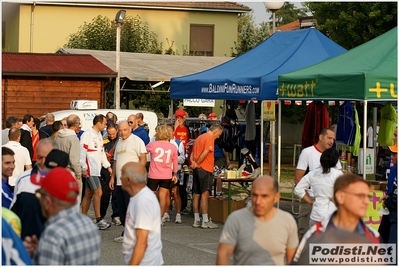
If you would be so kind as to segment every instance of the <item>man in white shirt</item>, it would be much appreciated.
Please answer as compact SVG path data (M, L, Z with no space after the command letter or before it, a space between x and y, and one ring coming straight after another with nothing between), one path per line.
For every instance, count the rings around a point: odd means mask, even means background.
M106 126L107 121L105 115L99 114L93 118L93 127L85 131L80 138L80 160L82 168L82 175L85 179L86 185L85 194L82 203L82 213L87 215L91 200L93 197L93 205L98 229L103 230L108 228L112 225L108 223L100 216L100 202L102 194L102 190L100 181L101 171L101 167L107 168L111 175L112 171L110 164L107 160L103 145L103 141L101 132Z
M10 128L9 135L9 139L11 140L4 145L4 146L9 148L14 151L15 155L14 154L15 162L15 168L11 177L9 177L9 185L11 186L15 186L16 181L19 175L24 172L25 169L28 170L32 168L32 164L29 152L27 148L22 146L20 143L21 133L19 128Z
M121 170L124 165L128 162L135 162L145 166L147 162L146 156L147 152L146 148L142 139L131 133L131 130L129 126L128 121L121 121L118 127L120 138L121 138L115 148L114 153L114 162L112 168L113 170L110 181L109 186L111 190L116 190L117 201L120 218L123 226L125 225L126 213L129 202L130 197L126 191L122 190L121 174ZM121 243L123 240L123 235L114 239L115 242Z
M123 239L123 252L125 264L130 265L159 266L163 264L162 249L160 218L160 207L157 199L154 193L146 186L147 174L145 167L141 163L127 162L122 168L121 180L123 189L129 194L130 198L125 225L125 233Z
M296 169L294 180L295 185L298 184L302 177L309 171L314 170L320 166L320 157L323 152L327 149L332 147L335 141L336 134L333 130L329 129L323 129L320 133L318 143L312 146L303 149L299 157L298 163ZM311 207L309 204L302 200L300 206L299 214L298 219L298 230L299 240L309 228L309 224L310 218ZM342 169L339 160L335 168ZM313 194L310 188L308 191L309 196L313 198Z

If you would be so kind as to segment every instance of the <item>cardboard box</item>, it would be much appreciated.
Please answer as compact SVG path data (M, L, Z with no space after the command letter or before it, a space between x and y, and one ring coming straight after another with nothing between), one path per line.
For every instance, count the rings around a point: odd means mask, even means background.
M229 170L225 170L224 173L224 178L229 179L233 179L237 178L237 171Z
M381 181L367 181L367 182L369 185L370 186L370 190L379 190L381 189L380 182Z
M226 221L228 214L228 200L221 200L213 198L209 198L208 207L208 216L215 222L220 222L224 223ZM245 207L245 200L236 201L232 200L230 200L231 208L231 212Z

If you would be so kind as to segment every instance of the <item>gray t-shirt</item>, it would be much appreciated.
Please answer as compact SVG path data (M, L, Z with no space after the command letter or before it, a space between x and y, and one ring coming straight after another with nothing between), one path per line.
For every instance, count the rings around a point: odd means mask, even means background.
M270 220L262 220L255 216L249 208L243 208L232 213L228 218L224 226L219 242L234 245L233 260L233 265L285 265L285 259L286 249L296 248L298 244L297 227L296 223L292 215L287 212L278 209L275 215Z

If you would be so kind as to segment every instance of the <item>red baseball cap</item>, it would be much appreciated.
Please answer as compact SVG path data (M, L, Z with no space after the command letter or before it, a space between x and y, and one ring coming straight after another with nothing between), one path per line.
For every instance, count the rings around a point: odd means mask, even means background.
M217 115L213 112L209 114L208 119L211 118L217 118Z
M177 111L176 109L175 115L174 113L175 117L180 116L181 117L185 117L186 116L186 112L184 110L180 109L178 109Z
M76 202L77 198L79 194L79 187L77 181L73 176L71 172L67 169L62 167L56 167L48 172L47 174L43 175L44 174L35 175L31 176L31 182L36 185L40 186L48 192L52 196L60 200L68 202Z

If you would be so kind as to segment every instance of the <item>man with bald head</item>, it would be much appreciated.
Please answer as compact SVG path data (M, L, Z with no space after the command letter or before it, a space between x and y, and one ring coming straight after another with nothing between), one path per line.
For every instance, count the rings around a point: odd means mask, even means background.
M118 128L119 134L121 139L120 139L115 147L114 154L114 161L112 166L112 170L114 170L111 175L109 186L111 190L116 190L116 195L118 206L119 213L122 225L125 226L126 213L129 202L130 197L125 190L122 189L121 172L122 168L126 163L131 162L139 163L143 166L147 165L146 164L146 157L147 151L143 141L138 137L131 133L131 129L129 126L128 121L120 121ZM123 242L123 235L114 239L115 242Z
M228 218L224 226L220 239L217 253L216 264L221 265L229 265L231 255L233 255L233 265L279 265L290 264L298 244L297 229L295 219L289 213L276 208L274 205L279 201L280 197L277 181L272 176L260 176L253 182L251 195L252 207L247 207L233 212Z
M44 126L40 128L40 132L45 133L47 137L53 136L52 135L53 133L52 126L55 121L55 117L54 114L50 113L47 113L45 116L45 124Z
M131 114L128 118L128 123L131 129L132 133L142 139L145 145L147 145L150 141L149 134L143 127L138 124L137 119L137 115L133 114Z
M68 167L74 174L78 182L80 193L82 192L82 183L81 179L82 175L82 170L80 162L80 143L78 137L76 136L76 132L79 128L80 122L80 118L74 114L70 114L66 120L67 128L59 130L58 135L54 139L54 148L58 149L65 152L69 155L69 163ZM80 198L78 198L78 202L80 205Z
M163 265L161 231L159 221L161 220L160 213L160 207L157 199L155 195L146 185L147 173L145 167L141 164L133 162L127 162L122 168L121 180L123 189L129 194L130 198L125 225L125 234L123 238L123 251L125 264L130 265Z

